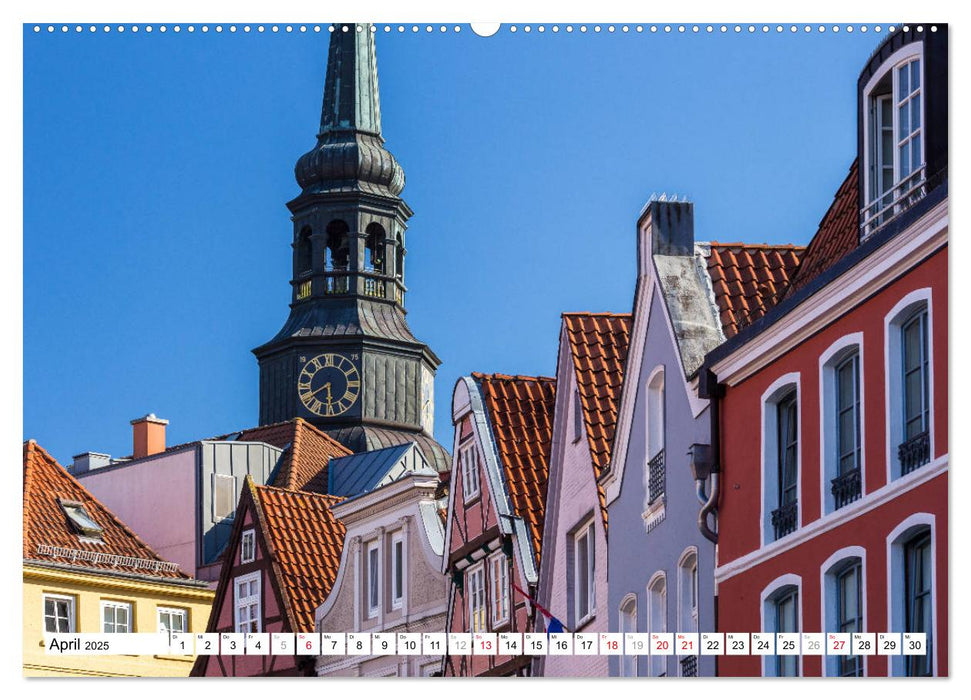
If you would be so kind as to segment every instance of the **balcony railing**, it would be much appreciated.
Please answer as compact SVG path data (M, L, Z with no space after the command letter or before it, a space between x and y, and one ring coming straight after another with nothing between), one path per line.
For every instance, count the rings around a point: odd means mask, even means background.
M774 529L775 539L779 539L784 536L794 531L796 528L798 516L798 501L786 504L772 511L771 516L771 523Z
M928 190L925 174L925 167L923 166L908 175L896 185L870 203L861 210L861 240L867 238L898 215L905 211L927 194Z
M665 452L662 448L648 463L649 483L649 496L648 503L652 504L665 493Z
M831 491L834 497L835 507L837 510L861 497L861 474L859 468L855 468L835 478L831 482Z
M365 278L364 283L364 292L366 296L376 297L381 298L385 298L385 281L380 279Z
M324 277L324 294L346 294L349 290L349 275L345 274L334 275L330 274Z
M680 662L681 666L681 677L698 677L698 657L693 655L681 658Z
M898 448L898 456L901 466L901 470L902 474L907 474L926 464L930 461L930 456L929 433L925 431L902 443Z

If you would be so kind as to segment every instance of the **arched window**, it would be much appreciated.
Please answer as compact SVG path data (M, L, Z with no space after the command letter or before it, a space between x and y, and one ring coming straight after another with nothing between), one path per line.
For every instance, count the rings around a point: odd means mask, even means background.
M620 634L637 633L637 603L636 596L632 593L626 596L622 601L619 608L619 630ZM620 657L620 675L623 677L635 677L637 674L637 656L632 654L625 654Z
M936 675L936 646L935 642L937 586L935 540L935 517L927 513L917 513L909 517L895 528L887 538L891 586L889 604L889 630L926 634L926 646L923 654L890 657L891 675L924 676Z
M762 591L762 631L770 633L801 633L802 622L800 594L801 578L793 574L786 574L774 580ZM801 676L801 662L799 656L781 655L763 656L763 675L772 676Z
M309 226L302 228L298 236L297 245L297 260L296 271L298 275L310 272L312 268L312 245L311 238L312 232Z
M888 314L886 332L888 366L887 373L889 399L890 455L891 472L888 479L899 478L929 463L932 457L933 431L932 421L933 389L933 338L930 331L931 311L931 294L929 289L921 289L909 294Z
M649 633L662 633L667 631L667 602L666 575L662 572L658 572L652 578L648 587L648 599ZM650 655L650 676L667 676L667 657L659 655Z
M325 255L325 270L348 270L349 252L348 225L343 220L334 220L328 224L326 231L327 237Z
M648 504L652 504L665 495L665 375L663 367L657 367L648 380L647 405L647 434Z
M399 231L395 236L396 244L395 248L396 254L396 261L395 272L397 279L403 281L404 273L404 259L405 251L403 237L402 233Z
M822 566L823 581L822 598L824 630L847 634L864 631L866 624L864 616L865 606L865 583L864 564L865 550L861 547L855 546L841 549L828 559ZM834 656L824 658L824 670L826 676L864 676L863 656Z
M853 333L835 342L820 358L820 380L822 409L822 457L824 477L822 481L822 501L825 513L830 513L860 498L863 492L863 391L861 354L862 350L862 333Z
M386 238L384 229L378 223L371 223L366 227L365 252L365 270L381 273L385 273L385 242Z
M800 438L799 405L799 375L795 373L782 376L768 388L762 397L763 479L763 516L762 520L763 540L766 544L785 536L797 529L800 524L799 512Z
M679 620L678 631L687 632L698 632L699 628L698 559L695 547L691 547L682 554L679 564L678 600Z

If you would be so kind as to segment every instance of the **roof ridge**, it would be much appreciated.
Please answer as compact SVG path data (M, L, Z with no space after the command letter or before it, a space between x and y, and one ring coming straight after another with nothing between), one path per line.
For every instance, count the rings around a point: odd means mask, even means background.
M312 423L298 416L291 420L296 423L299 432L300 427L311 430L315 434L339 449L346 451L348 456L355 453Z
M477 379L481 378L505 381L511 380L522 381L545 382L556 382L555 377L522 375L509 375L502 373L492 373L490 374L478 372L472 372L472 376Z
M722 242L711 240L713 241L699 241L698 244L728 248L740 247L744 248L764 250L793 250L804 249L808 246L789 243L785 244L752 243L744 242Z
M259 485L254 483L252 487L257 491L264 490L282 492L298 496L309 496L326 500L332 500L336 503L345 500L345 497L337 496L329 494L325 494L298 489L267 485Z
M593 312L583 311L581 312L562 312L560 317L575 316L590 316L603 317L626 318L632 317L632 314L628 312L624 313L618 312Z

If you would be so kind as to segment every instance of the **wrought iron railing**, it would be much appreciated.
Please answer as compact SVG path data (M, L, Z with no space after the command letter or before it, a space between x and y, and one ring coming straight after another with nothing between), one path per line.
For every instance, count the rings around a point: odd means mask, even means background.
M698 657L693 655L681 658L680 662L681 668L681 677L698 677Z
M665 493L665 452L662 448L648 463L649 483L649 496L648 503L652 504Z
M793 502L783 505L771 512L771 523L774 529L775 539L778 539L794 531L796 528L798 516L798 501Z
M297 293L297 299L303 299L311 296L312 284L311 280L306 280L301 282L298 286Z
M837 510L861 497L861 474L859 468L855 468L831 480L831 491L834 497L835 507Z
M925 431L901 444L898 448L898 456L901 466L901 470L902 474L907 474L926 464L930 461L930 454L929 433Z

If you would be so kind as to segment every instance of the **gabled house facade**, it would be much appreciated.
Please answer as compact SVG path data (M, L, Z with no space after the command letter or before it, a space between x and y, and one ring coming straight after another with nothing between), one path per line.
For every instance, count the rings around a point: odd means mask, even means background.
M692 203L661 198L649 201L638 223L639 269L628 358L611 463L600 474L613 535L608 539L609 579L607 608L612 632L696 633L715 630L714 521L703 509L712 496L712 479L694 469L709 464L714 417L707 400L698 397L698 372L706 353L762 314L782 296L789 273L795 270L801 249L792 247L694 242ZM610 673L619 676L714 676L716 657L699 655L697 645L668 656L611 656Z
M892 33L879 45L858 78L858 148L854 163L821 222L782 301L759 320L707 356L703 394L719 398L722 423L720 448L722 487L718 504L718 629L725 631L813 632L914 632L926 634L927 646L922 656L722 656L718 670L725 675L887 676L948 674L948 327L947 26L919 32L911 30Z
M314 611L330 592L335 581L343 547L345 528L331 510L342 499L326 495L257 485L253 479L247 478L228 545L226 549L218 587L206 631L212 633L297 633L314 631ZM295 676L314 675L313 655L220 655L199 656L192 670L192 676Z
M202 632L215 594L203 582L191 578L173 562L163 560L123 522L92 495L32 439L23 444L23 672L25 676L188 676L194 658L160 655L116 656L66 656L45 654L44 637L50 633L111 633Z
M555 398L555 378L476 374L460 378L453 393L452 418L455 427L454 448L456 459L450 482L442 573L448 577L447 632L464 633L531 632L534 628L534 610L524 595L535 598L539 571ZM531 655L453 655L445 654L441 673L446 676L529 676Z
M608 632L607 543L608 520L603 490L598 481L601 471L609 463L630 336L631 314L589 313L564 313L559 342L552 441L547 496L537 602L558 617L569 632ZM607 676L608 655L574 656L536 656L533 675L550 677L565 676ZM545 631L545 619L538 615L537 631Z
M332 512L346 526L345 545L333 590L314 613L318 632L414 633L441 633L446 625L446 580L441 571L444 542L443 502L439 495L442 486L438 472L427 466L405 472L373 489L334 505ZM315 673L319 676L404 677L437 675L441 669L442 653L418 655L322 655L316 659Z
M232 530L237 505L247 476L259 484L324 493L328 485L327 468L330 458L348 456L351 451L302 418L165 448L165 422L152 415L133 421L133 456L112 461L108 456L89 453L76 457L71 472L97 497L131 523L131 527L158 551L197 578L215 583L219 578L222 554ZM159 483L166 483L165 498L159 498Z

